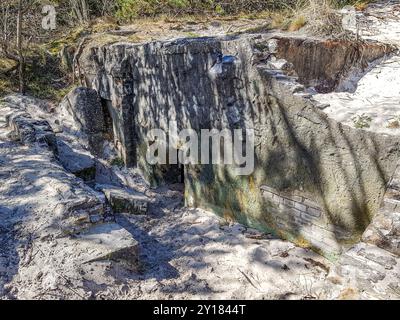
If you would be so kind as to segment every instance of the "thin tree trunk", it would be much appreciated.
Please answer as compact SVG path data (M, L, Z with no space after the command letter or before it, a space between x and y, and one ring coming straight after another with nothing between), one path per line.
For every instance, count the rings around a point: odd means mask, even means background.
M70 3L73 11L80 24L84 24L88 22L89 20L89 13L88 6L86 2L86 0L70 0Z
M24 76L25 64L24 58L22 50L22 0L18 0L18 8L17 29L17 45L19 64L19 92L24 95L25 93L25 80Z
M8 24L9 8L7 3L5 7L3 10L3 39L4 43L7 43L8 39Z
M83 14L84 21L85 23L89 21L89 14L87 5L86 0L81 0L82 16Z

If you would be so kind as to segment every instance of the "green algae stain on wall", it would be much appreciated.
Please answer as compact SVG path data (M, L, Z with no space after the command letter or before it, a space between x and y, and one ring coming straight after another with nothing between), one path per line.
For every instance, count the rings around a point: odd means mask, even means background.
M249 176L235 176L227 166L208 165L201 168L199 166L186 168L185 191L185 197L186 205L192 207L200 207L214 212L221 217L229 221L237 221L242 223L269 233L273 232L272 225L272 220L268 219L268 215L264 204L260 190L261 181L254 174Z

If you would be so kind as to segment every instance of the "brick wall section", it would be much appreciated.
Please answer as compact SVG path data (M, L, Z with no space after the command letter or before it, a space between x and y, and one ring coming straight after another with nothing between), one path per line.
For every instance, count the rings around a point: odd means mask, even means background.
M288 195L265 185L261 187L261 192L266 203L270 214L274 221L277 229L281 232L290 234L295 237L304 239L314 247L323 251L336 254L341 254L341 247L337 240L337 236L341 233L337 226L333 225L324 211L317 203L301 195Z
M338 241L338 237L345 240L346 234L340 228L332 224L324 211L316 202L297 194L289 194L278 191L278 190L264 185L261 188L261 192L278 231L302 238L308 242L314 247L326 252L340 254L343 249ZM399 165L388 185L381 207L372 222L363 235L363 241L381 248L400 256L400 165Z

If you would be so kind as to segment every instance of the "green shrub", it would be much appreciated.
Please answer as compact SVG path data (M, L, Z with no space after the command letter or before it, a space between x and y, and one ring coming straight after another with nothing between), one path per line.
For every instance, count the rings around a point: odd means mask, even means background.
M373 120L371 117L363 113L364 114L356 115L353 117L352 118L355 128L362 129L366 128L370 128L372 120Z
M190 10L190 0L117 0L118 6L118 10L116 14L117 18L124 20L131 20L139 16L153 16L161 14L168 14L175 13L186 12Z
M302 4L306 4L308 0L232 0L228 1L224 0L116 0L117 8L116 16L119 20L126 21L130 21L138 17L148 16L167 15L202 14L214 14L218 15L246 13L255 13L269 10L271 11L287 9L294 9L298 7ZM369 2L369 0L332 0L332 6L342 6L350 4L358 4Z
M220 0L117 0L118 8L116 15L119 19L128 21L141 16L154 16L162 14L180 15L183 14L215 14L219 15L228 14L246 13L268 10L281 9L294 4L296 0L277 1L275 0L247 0L249 1L235 0L228 1Z
M110 162L110 163L112 166L123 167L125 164L123 159L121 158L117 157L113 159Z

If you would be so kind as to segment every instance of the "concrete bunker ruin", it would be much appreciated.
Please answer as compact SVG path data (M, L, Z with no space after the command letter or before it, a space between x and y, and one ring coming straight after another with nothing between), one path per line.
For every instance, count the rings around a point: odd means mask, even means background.
M140 44L118 43L101 46L91 45L84 50L79 62L85 85L97 90L110 116L108 123L112 123L112 135L126 166L137 167L152 185L179 182L183 168L177 165L151 166L146 162L146 135L150 129L168 130L168 121L177 121L179 129L221 129L250 128L256 132L255 171L251 176L233 176L230 166L204 165L188 165L184 167L185 199L186 205L208 209L227 219L233 219L261 230L271 232L305 247L311 247L328 256L335 256L348 246L358 242L380 207L387 186L395 170L400 151L400 138L355 129L337 122L322 111L319 103L312 98L311 91L322 93L340 90L341 82L355 70L366 68L369 63L390 53L394 49L376 42L360 43L261 34L236 37L187 39ZM218 65L219 73L210 72Z

